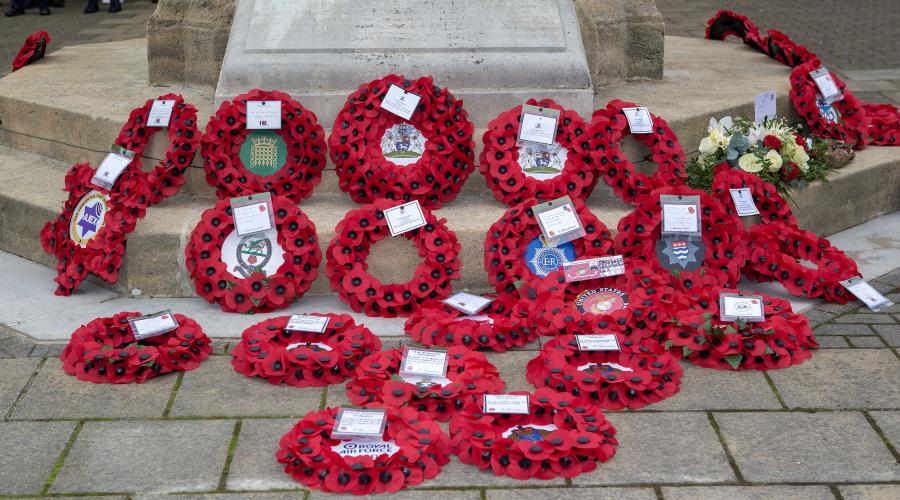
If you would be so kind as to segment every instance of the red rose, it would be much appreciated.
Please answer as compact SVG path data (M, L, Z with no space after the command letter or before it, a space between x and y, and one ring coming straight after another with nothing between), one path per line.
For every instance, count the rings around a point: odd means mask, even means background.
M779 151L781 150L782 144L780 140L776 137L772 135L766 135L763 141L763 145L767 148Z
M782 169L783 177L786 182L789 182L799 177L800 173L800 168L793 162L789 162L786 167Z

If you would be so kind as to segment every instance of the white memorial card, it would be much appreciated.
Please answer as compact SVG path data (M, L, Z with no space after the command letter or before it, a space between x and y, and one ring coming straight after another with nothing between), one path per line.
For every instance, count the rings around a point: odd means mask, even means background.
M721 293L719 298L720 314L721 321L736 321L741 320L747 322L759 322L764 321L764 312L762 296L756 295L743 295L731 293Z
M339 411L333 428L331 437L337 439L360 437L381 438L383 434L386 423L386 412L382 409L342 408Z
M448 361L448 354L446 350L432 349L424 349L407 347L404 352L400 367L400 375L413 375L437 378L445 378Z
M110 153L103 160L95 172L91 182L94 185L108 190L112 188L116 181L123 172L131 163L134 157L134 152L125 149L117 146L113 146Z
M820 68L810 72L810 73L819 90L819 91L823 98L828 103L832 103L841 100L843 97L841 90L837 86L830 73L826 68Z
M585 335L575 335L579 351L617 351L621 350L619 343L615 334L589 334Z
M277 130L282 128L281 120L282 116L282 101L277 100L273 101L246 101L246 127L249 130L266 129L275 129Z
M386 110L406 120L410 119L415 111L421 98L420 95L410 92L394 84L391 84L381 103L381 108Z
M442 302L468 315L475 315L489 305L494 300L492 299L467 293L468 292L459 292L443 300Z
M581 222L573 203L567 195L532 207L532 211L537 221L545 240L552 240L558 245L583 237L585 233Z
M685 204L670 204L664 203L662 206L663 211L662 232L668 233L672 232L677 233L697 233L699 230L699 217L696 209L693 205Z
M744 216L759 215L758 209L756 206L749 188L741 188L737 189L730 189L730 194L735 206L738 216Z
M292 314L285 327L285 330L292 331L319 333L324 333L327 327L330 318L326 316L318 316L299 314Z
M528 395L494 394L483 394L483 409L485 413L514 414L530 414L530 404Z
M128 319L132 331L136 340L141 340L159 335L177 329L179 325L170 309L152 314L138 317L133 317Z
M529 142L547 145L551 145L555 140L560 112L558 110L530 105L524 105L522 109L522 114L519 132L516 143Z
M854 277L840 282L845 288L853 294L874 312L879 312L893 306L893 302L885 297L877 290L860 277Z
M154 100L149 113L147 121L147 125L151 127L167 127L169 124L176 100L172 99L167 100Z
M755 123L761 123L775 118L777 113L776 108L776 92L771 90L757 95L754 100Z
M384 210L384 213L388 228L392 236L396 236L412 230L426 225L425 217L418 200L406 203Z
M235 230L239 236L243 236L269 230L274 227L274 215L272 211L271 196L269 192L240 198L232 198L231 203L232 213L234 222Z
M653 133L653 124L652 117L647 107L634 107L632 108L623 108L623 112L628 122L630 130L632 134L638 134Z

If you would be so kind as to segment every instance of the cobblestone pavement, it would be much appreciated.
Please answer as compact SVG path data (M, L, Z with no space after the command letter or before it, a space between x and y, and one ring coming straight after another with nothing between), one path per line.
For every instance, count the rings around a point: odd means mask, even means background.
M838 72L856 96L875 102L892 102L900 104L900 7L898 0L824 0L810 1L756 0L656 0L657 7L664 16L667 35L704 37L706 22L718 9L729 9L747 16L763 30L776 29L785 33L817 54L829 68Z

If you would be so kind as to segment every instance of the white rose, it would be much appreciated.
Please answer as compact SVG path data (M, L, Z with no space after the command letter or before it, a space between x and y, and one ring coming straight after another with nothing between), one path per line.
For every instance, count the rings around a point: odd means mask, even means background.
M756 173L762 170L763 166L762 162L753 154L748 153L740 156L738 163L741 169L747 172L752 173Z
M719 148L717 144L709 137L704 137L701 141L699 147L699 151L702 156L709 156L715 154Z
M806 151L801 147L796 147L793 152L792 161L797 164L800 169L805 172L809 169L808 163L809 157Z
M769 163L768 171L775 172L782 168L783 162L782 158L778 152L774 150L770 150L766 153L765 158Z

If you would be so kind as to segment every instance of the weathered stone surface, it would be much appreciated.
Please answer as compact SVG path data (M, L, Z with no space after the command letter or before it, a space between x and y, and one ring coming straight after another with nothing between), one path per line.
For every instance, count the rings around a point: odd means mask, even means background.
M536 489L517 489L487 490L487 500L512 500L535 499L564 498L570 500L653 500L657 498L655 492L649 488L626 488L610 487L608 488L558 488Z
M18 359L10 359L0 360L0 417L5 416L16 400L32 375L39 362L38 359L20 358Z
M228 474L227 485L228 490L258 490L299 488L300 484L283 471L283 467L275 458L275 454L279 448L279 441L296 423L298 419L247 419L242 422L238 443Z
M496 476L490 470L482 471L473 465L462 464L456 457L452 457L451 462L443 467L440 474L433 479L423 483L420 487L444 487L448 488L464 486L469 487L507 487L551 486L556 485L561 486L565 484L564 478L556 478L549 480L530 479L522 481L506 476Z
M866 314L854 313L841 316L834 319L834 323L850 323L873 324L896 324L892 317L886 314Z
M470 490L466 491L448 489L446 490L427 491L407 490L402 490L398 492L389 494L389 498L397 500L434 500L435 498L451 500L477 500L481 498L479 491ZM311 491L310 500L327 500L331 499L340 500L349 500L361 497L352 495L337 495L330 493L325 493L318 491ZM426 481L423 485L431 485L434 481Z
M850 346L845 338L838 336L821 336L816 338L820 348L846 348Z
M705 369L683 362L684 374L682 378L680 391L672 397L648 407L653 410L700 410L723 409L776 409L781 407L762 373L753 371L733 372Z
M505 392L518 391L532 391L536 388L525 380L525 368L528 362L537 356L539 352L529 351L511 351L504 353L485 352L485 354L489 362L496 366L502 379L506 384Z
M854 335L860 335L867 336L872 335L872 329L866 324L843 324L839 325L835 324L826 324L816 328L814 331L815 335L819 336L838 335L845 335L849 336Z
M180 494L173 498L173 495L139 495L132 497L136 500L236 500L241 500L245 499L252 500L296 500L302 495L305 490L299 490L295 492L250 492L232 493L210 494L198 494L194 495L188 494ZM104 499L109 497L103 497Z
M54 464L64 448L75 426L73 422L2 422L0 428L0 495L33 494L40 493L53 469Z
M892 484L884 485L841 485L837 488L845 500L883 500L900 498L900 485Z
M900 325L873 325L873 329L887 342L889 346L894 347L900 346Z
M235 423L229 420L203 420L199 421L144 421L86 422L50 491L54 493L140 491L147 493L161 493L203 491L217 489Z
M849 342L853 347L858 348L881 348L886 347L884 343L879 337L873 336L850 336L846 338L848 338Z
M900 449L900 412L892 411L876 411L869 414L875 419L877 425L881 430L883 434L896 449Z
M839 482L894 481L900 479L900 468L862 414L857 412L783 413L769 412L765 413L716 413L715 417L730 450L745 479L755 482Z
M831 499L833 495L828 487L824 486L718 486L696 487L662 487L663 497L667 500L716 500L726 498L730 500L767 500L771 499L788 500Z

